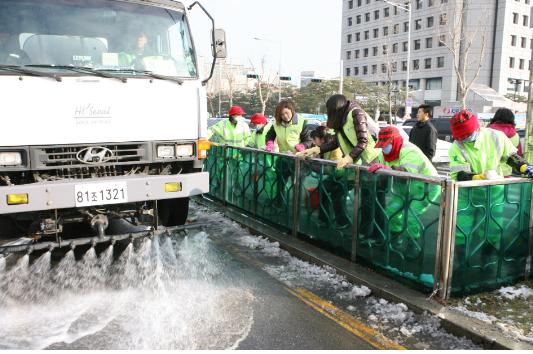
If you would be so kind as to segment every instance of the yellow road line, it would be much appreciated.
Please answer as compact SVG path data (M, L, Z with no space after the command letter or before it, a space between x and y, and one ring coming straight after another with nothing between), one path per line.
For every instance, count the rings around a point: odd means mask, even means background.
M406 348L394 342L387 338L382 334L358 321L355 318L314 294L305 289L299 288L293 289L287 288L288 291L306 304L325 316L329 318L361 339L378 349L389 350L405 350Z

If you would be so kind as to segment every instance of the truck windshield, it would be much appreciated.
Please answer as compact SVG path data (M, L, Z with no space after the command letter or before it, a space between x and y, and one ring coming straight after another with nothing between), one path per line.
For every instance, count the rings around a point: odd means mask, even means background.
M172 9L114 0L0 0L0 66L21 67L29 65L35 70L57 71L72 74L68 66L82 67L130 76L144 72L174 77L192 78L197 77L197 67L192 43L185 15L179 8Z

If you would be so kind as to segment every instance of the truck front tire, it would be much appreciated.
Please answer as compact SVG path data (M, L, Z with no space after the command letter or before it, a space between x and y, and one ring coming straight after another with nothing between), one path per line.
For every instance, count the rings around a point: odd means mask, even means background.
M189 207L189 198L181 198L177 199L162 200L158 201L158 212L159 222L161 226L170 227L184 225L187 220Z

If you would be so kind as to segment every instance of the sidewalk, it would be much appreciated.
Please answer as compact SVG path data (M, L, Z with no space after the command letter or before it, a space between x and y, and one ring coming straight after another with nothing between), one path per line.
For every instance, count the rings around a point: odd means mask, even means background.
M458 336L465 336L487 349L510 349L533 350L533 331L531 327L533 317L530 313L533 297L528 296L528 302L518 296L512 300L493 293L484 294L479 297L472 296L462 299L452 299L448 305L444 306L433 300L428 300L427 295L418 292L380 274L304 242L243 214L238 210L204 198L196 198L197 202L216 209L243 226L280 244L280 247L295 256L310 263L332 267L339 274L344 276L351 282L368 287L375 295L396 303L404 303L412 312L433 314L441 320L443 327L451 333ZM521 290L520 293L528 294L533 290ZM519 291L509 289L509 294L514 294Z

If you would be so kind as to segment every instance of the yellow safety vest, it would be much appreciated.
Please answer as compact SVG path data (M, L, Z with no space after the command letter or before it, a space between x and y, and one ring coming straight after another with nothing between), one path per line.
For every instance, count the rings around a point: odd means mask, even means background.
M353 122L353 118L352 111L348 115L346 122L342 128L348 140L346 140L341 132L337 132L337 137L341 147L342 151L345 156L350 154L354 148L358 143L356 131ZM379 156L380 150L375 148L375 142L369 132L368 135L368 143L366 148L360 156L360 158L358 161L354 161L354 164L369 164L376 160Z

